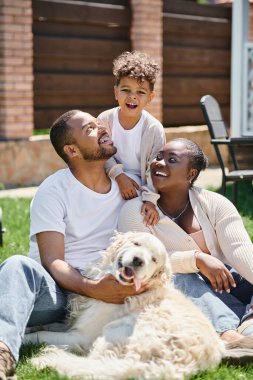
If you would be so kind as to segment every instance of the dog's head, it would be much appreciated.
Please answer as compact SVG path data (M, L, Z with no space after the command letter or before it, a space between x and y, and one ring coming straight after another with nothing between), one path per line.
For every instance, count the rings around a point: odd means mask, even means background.
M112 265L114 275L118 281L125 285L135 284L137 291L142 285L147 283L154 284L157 282L166 281L171 278L171 267L169 261L168 254L162 242L157 238L149 233L135 232L128 232L126 233L118 233L113 237L113 241L106 251L106 256L107 264Z

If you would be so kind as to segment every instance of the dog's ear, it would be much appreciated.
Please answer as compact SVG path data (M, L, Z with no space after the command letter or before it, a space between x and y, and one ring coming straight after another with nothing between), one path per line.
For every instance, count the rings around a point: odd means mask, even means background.
M165 260L165 261L161 268L159 269L153 278L159 279L163 283L170 281L171 281L172 275L172 270L169 257L168 256L167 252L166 251Z
M169 257L167 256L163 267L163 271L166 278L166 281L171 281L172 275L172 269Z
M115 231L113 236L111 239L111 243L105 252L104 260L103 261L105 265L111 265L114 261L118 253L119 248L123 245L124 245L126 241L127 241L132 237L133 233L133 232L122 233L118 232Z

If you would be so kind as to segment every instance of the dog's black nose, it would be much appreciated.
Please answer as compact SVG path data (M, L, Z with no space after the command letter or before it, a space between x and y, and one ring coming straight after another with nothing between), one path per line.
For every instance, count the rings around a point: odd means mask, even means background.
M143 262L141 258L140 260L140 258L135 256L133 259L133 266L138 267L143 265Z

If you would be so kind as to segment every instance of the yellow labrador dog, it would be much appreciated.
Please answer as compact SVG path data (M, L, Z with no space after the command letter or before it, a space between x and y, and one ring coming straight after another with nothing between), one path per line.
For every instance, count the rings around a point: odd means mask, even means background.
M91 268L84 274L89 277L97 278L111 272L122 283L126 285L134 283L137 289L143 284L148 284L148 290L138 296L130 297L121 305L110 304L90 298L76 295L70 298L71 316L71 327L65 332L42 331L26 335L26 341L45 342L55 347L48 347L36 358L32 359L32 364L38 368L51 367L62 374L80 379L88 379L125 380L130 378L139 379L182 379L199 371L215 367L220 363L226 352L224 344L218 336L211 324L198 308L180 292L174 289L171 283L171 268L165 247L157 238L150 234L129 232L125 234L117 234L105 254L103 261L95 268ZM78 356L56 346L67 345L69 349L80 351L86 355Z

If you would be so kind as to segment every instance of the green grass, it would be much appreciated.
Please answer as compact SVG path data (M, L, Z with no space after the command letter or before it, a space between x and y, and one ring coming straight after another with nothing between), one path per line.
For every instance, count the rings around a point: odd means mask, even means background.
M20 354L20 359L17 370L18 379L21 380L68 380L69 378L65 376L59 375L57 372L47 368L39 371L32 366L29 359L39 354L44 346L26 345L27 346L22 346Z
M50 129L49 128L47 129L34 129L33 131L33 135L45 135L49 134Z
M25 255L29 247L29 211L30 199L26 199L0 198L0 205L3 211L3 225L7 230L3 236L4 244L0 249L0 262L9 256L17 253ZM68 380L67 376L61 376L51 369L47 369L39 371L32 367L29 360L32 356L37 355L40 351L42 346L34 346L30 345L21 348L20 361L17 368L17 372L19 380ZM253 380L253 363L243 367L236 367L231 365L221 364L216 370L203 372L192 377L192 380ZM251 183L240 185L239 190L239 196L238 209L243 218L247 230L253 241L253 188ZM231 189L229 189L228 195L231 196Z
M3 240L4 242L3 247L0 247L0 261L2 261L9 256L16 254L26 254L28 250L29 246L29 225L30 215L29 211L30 199L14 198L0 198L0 205L2 209L2 224L6 231L3 235Z

